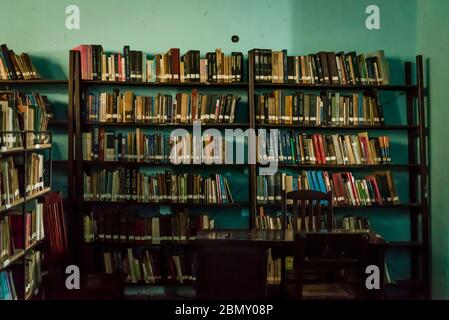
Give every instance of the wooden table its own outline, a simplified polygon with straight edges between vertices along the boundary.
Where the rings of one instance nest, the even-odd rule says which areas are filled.
[[[283,258],[294,255],[294,245],[295,231],[291,230],[228,230],[214,231],[201,231],[197,235],[196,245],[198,250],[198,297],[206,299],[263,299],[267,297],[266,274],[267,249],[271,248],[274,257]],[[382,280],[384,278],[385,253],[388,243],[381,237],[373,232],[369,232],[369,263],[379,266]],[[382,281],[380,290],[371,290],[366,295],[371,299],[383,299],[384,282]],[[286,281],[284,272],[282,272],[280,288],[281,297],[285,297],[285,287]],[[322,231],[323,232],[348,232],[339,230]],[[286,269],[283,262],[282,270]]]

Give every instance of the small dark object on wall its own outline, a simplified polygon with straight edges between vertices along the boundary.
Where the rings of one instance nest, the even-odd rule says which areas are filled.
[[[237,35],[233,35],[231,39],[233,43],[235,43],[239,42],[239,36]]]

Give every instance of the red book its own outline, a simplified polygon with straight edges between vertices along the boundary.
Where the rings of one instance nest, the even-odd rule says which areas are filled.
[[[319,145],[317,135],[312,135],[312,139],[314,152],[317,164],[322,164],[322,162]]]
[[[180,49],[178,48],[174,48],[170,49],[170,59],[172,75],[172,79],[171,81],[176,83],[180,82]]]
[[[382,197],[379,190],[377,182],[375,178],[370,176],[370,177],[365,178],[370,181],[372,186],[373,186],[374,191],[375,195],[376,203],[379,205],[383,205]]]
[[[326,153],[325,153],[323,137],[320,133],[318,136],[317,134],[319,148],[320,152],[320,153],[322,164],[326,164]]]
[[[345,188],[344,186],[342,177],[340,173],[333,173],[332,175],[332,179],[334,187],[334,192],[337,199],[337,204],[340,205],[346,205],[348,204],[348,200],[345,196]]]
[[[145,219],[143,218],[136,218],[134,222],[134,231],[135,241],[139,243],[143,243],[145,240],[144,241],[145,233]]]
[[[105,142],[104,138],[105,132],[103,127],[99,129],[99,161],[103,161],[104,159],[104,146]]]
[[[14,214],[10,214],[9,216],[10,232],[12,240],[13,246],[15,250],[20,249],[24,249],[23,224],[23,219],[22,215]]]

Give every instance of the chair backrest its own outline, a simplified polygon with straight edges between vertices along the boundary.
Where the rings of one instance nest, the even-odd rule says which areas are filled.
[[[299,291],[302,292],[302,287],[304,283],[304,274],[305,270],[325,271],[348,270],[352,270],[356,281],[355,289],[359,297],[363,296],[365,271],[368,261],[368,256],[367,256],[369,240],[369,233],[334,232],[317,232],[305,233],[296,233],[295,244],[295,270]]]
[[[53,264],[64,261],[67,257],[68,253],[68,247],[67,232],[64,214],[63,202],[61,194],[58,192],[53,192],[45,196],[44,203],[44,223],[47,241],[47,258]]]
[[[283,214],[285,220],[288,200],[293,200],[293,229],[303,231],[318,231],[322,229],[322,220],[324,217],[324,225],[326,229],[330,230],[334,228],[333,206],[332,201],[332,192],[324,193],[316,191],[306,190],[301,190],[297,191],[293,191],[286,194],[283,203]]]

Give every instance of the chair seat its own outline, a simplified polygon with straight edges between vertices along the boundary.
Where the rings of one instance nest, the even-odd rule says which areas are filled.
[[[336,283],[316,283],[312,284],[304,284],[303,288],[302,297],[304,299],[355,299],[356,295],[355,293],[348,285]]]

